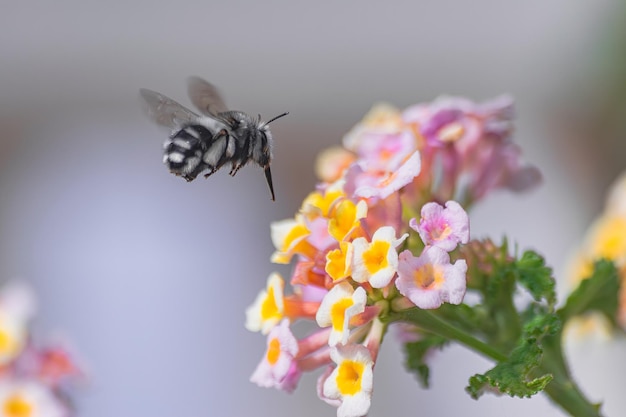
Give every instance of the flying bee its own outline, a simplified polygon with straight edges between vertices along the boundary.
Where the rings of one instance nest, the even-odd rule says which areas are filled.
[[[261,116],[254,118],[243,112],[228,110],[215,86],[198,77],[191,77],[188,81],[188,94],[193,104],[203,115],[197,114],[164,95],[148,89],[140,89],[140,94],[144,101],[147,114],[154,122],[172,130],[169,138],[164,144],[164,154],[163,161],[172,173],[192,182],[202,171],[209,170],[204,175],[206,179],[227,163],[231,164],[230,176],[234,175],[251,160],[263,168],[272,199],[275,200],[272,178],[270,167],[273,141],[268,125],[275,120],[288,114],[287,112],[279,115],[266,122],[261,122]]]

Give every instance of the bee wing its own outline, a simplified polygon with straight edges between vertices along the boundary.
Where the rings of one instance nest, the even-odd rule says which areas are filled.
[[[159,125],[173,129],[187,123],[197,119],[199,115],[183,106],[177,102],[157,92],[147,89],[140,89],[140,94],[144,102],[144,108],[149,118]]]
[[[220,113],[228,111],[228,109],[224,101],[216,87],[204,80],[198,77],[190,77],[188,80],[188,94],[194,106],[200,110],[204,114],[208,116],[216,116]]]

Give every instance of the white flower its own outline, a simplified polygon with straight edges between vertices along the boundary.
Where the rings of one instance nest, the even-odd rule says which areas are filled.
[[[362,237],[353,240],[353,244],[354,252],[352,266],[352,278],[359,283],[368,282],[375,288],[383,288],[389,284],[397,270],[398,262],[398,254],[396,249],[409,235],[405,234],[398,239],[395,236],[395,229],[390,226],[385,226],[378,229],[372,237],[371,243]]]
[[[268,334],[271,329],[283,318],[284,312],[284,301],[283,297],[284,281],[282,277],[276,273],[272,273],[268,279],[266,289],[261,291],[251,306],[246,311],[246,320],[245,327],[252,332],[260,331],[264,334]]]
[[[59,399],[52,393],[48,387],[38,382],[31,380],[20,381],[8,380],[3,380],[0,384],[0,412],[2,417],[66,417],[67,411]]]
[[[341,402],[337,411],[337,417],[360,417],[366,415],[370,408],[373,385],[373,362],[367,348],[361,345],[349,345],[345,346],[337,346],[331,350],[331,359],[338,365],[323,383],[323,397],[332,400],[340,400]]]
[[[350,330],[350,319],[356,315],[364,311],[367,298],[365,290],[359,286],[355,291],[350,284],[344,281],[334,286],[325,296],[316,314],[316,321],[320,327],[325,327],[332,326],[332,330],[329,338],[329,345],[334,346],[340,343],[345,345],[348,341]]]

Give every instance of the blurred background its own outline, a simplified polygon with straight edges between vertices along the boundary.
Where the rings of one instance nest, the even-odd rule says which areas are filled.
[[[499,238],[506,233],[522,247],[540,250],[555,268],[561,289],[566,289],[565,264],[591,219],[600,211],[608,184],[626,165],[626,5],[618,0],[501,2],[497,0],[388,2],[362,1],[327,2],[182,0],[160,3],[145,1],[91,1],[23,2],[3,0],[0,23],[0,280],[21,277],[32,283],[40,299],[37,333],[68,339],[90,370],[91,382],[77,393],[79,415],[86,417],[175,416],[332,416],[336,411],[315,397],[316,375],[306,375],[294,395],[262,389],[247,381],[265,349],[265,337],[244,330],[244,312],[273,270],[290,271],[270,264],[269,222],[292,216],[314,185],[313,160],[318,151],[335,144],[376,102],[385,101],[403,107],[444,94],[461,95],[479,101],[507,92],[517,98],[517,141],[524,149],[525,159],[543,169],[546,184],[527,195],[496,194],[477,207],[472,214],[472,235]],[[189,183],[168,173],[161,161],[161,145],[167,134],[142,115],[137,89],[150,87],[188,105],[185,79],[198,74],[219,86],[231,107],[268,118],[288,110],[291,115],[272,124],[276,153],[272,168],[277,201],[272,203],[261,170],[251,165],[232,178],[225,172]],[[371,416],[450,415],[561,415],[541,394],[530,401],[486,396],[474,402],[463,390],[470,375],[488,369],[490,363],[456,346],[432,358],[432,389],[423,391],[404,369],[399,343],[388,337],[376,368]],[[626,405],[623,392],[626,344],[578,341],[569,350],[580,385],[594,401],[604,401],[606,415],[622,415]]]

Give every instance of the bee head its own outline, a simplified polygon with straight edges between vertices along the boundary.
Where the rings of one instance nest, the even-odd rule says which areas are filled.
[[[259,115],[256,124],[256,128],[252,133],[253,137],[251,141],[252,145],[252,159],[259,165],[264,168],[270,164],[272,156],[272,145],[273,139],[268,125],[275,120],[288,114],[289,113],[284,113],[271,119],[267,122],[261,122],[261,116]]]
[[[253,133],[254,137],[252,141],[252,159],[264,169],[265,175],[273,200],[275,199],[270,166],[272,155],[272,136],[268,125],[275,120],[288,114],[287,112],[270,119],[268,122],[262,123],[260,114],[257,120],[257,127]]]

